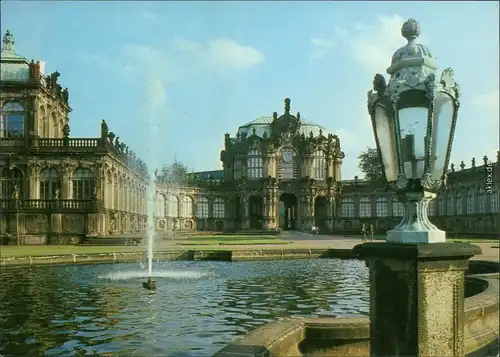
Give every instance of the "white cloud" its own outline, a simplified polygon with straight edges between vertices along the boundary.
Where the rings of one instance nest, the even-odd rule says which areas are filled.
[[[178,36],[172,43],[176,46],[178,50],[189,53],[201,61],[203,65],[216,69],[226,68],[239,69],[249,69],[258,65],[264,61],[264,55],[256,49],[250,46],[242,45],[231,40],[223,38],[216,39],[205,44],[188,40]]]

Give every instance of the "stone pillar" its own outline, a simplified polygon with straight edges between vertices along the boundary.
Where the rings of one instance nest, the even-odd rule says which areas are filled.
[[[464,274],[468,267],[468,258],[481,253],[481,249],[474,245],[462,243],[403,244],[383,243],[368,243],[355,246],[354,251],[361,258],[366,260],[370,270],[370,353],[371,357],[394,356],[414,356],[418,357],[437,356],[464,357]]]

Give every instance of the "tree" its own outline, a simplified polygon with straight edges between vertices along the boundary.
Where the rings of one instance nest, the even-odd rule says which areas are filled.
[[[163,166],[162,169],[157,172],[157,178],[158,182],[169,184],[182,184],[187,182],[185,181],[190,181],[190,175],[187,166],[180,162],[176,160],[172,164]]]
[[[359,169],[363,172],[365,180],[372,182],[381,182],[383,179],[383,169],[381,163],[379,154],[376,148],[368,148],[358,156],[358,165]]]

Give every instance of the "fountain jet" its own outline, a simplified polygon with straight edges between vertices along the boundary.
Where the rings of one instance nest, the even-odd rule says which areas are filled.
[[[156,281],[150,277],[149,277],[147,281],[142,283],[143,288],[144,288],[151,291],[155,291],[157,286]]]

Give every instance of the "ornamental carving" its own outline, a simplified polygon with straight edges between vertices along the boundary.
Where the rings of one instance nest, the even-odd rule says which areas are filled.
[[[62,226],[63,230],[67,232],[84,233],[85,231],[85,225],[84,227],[85,221],[84,216],[81,214],[64,214],[62,220]]]
[[[27,215],[26,217],[26,221],[25,226],[27,231],[31,233],[46,233],[48,229],[48,218],[46,215],[38,214],[36,215]]]

